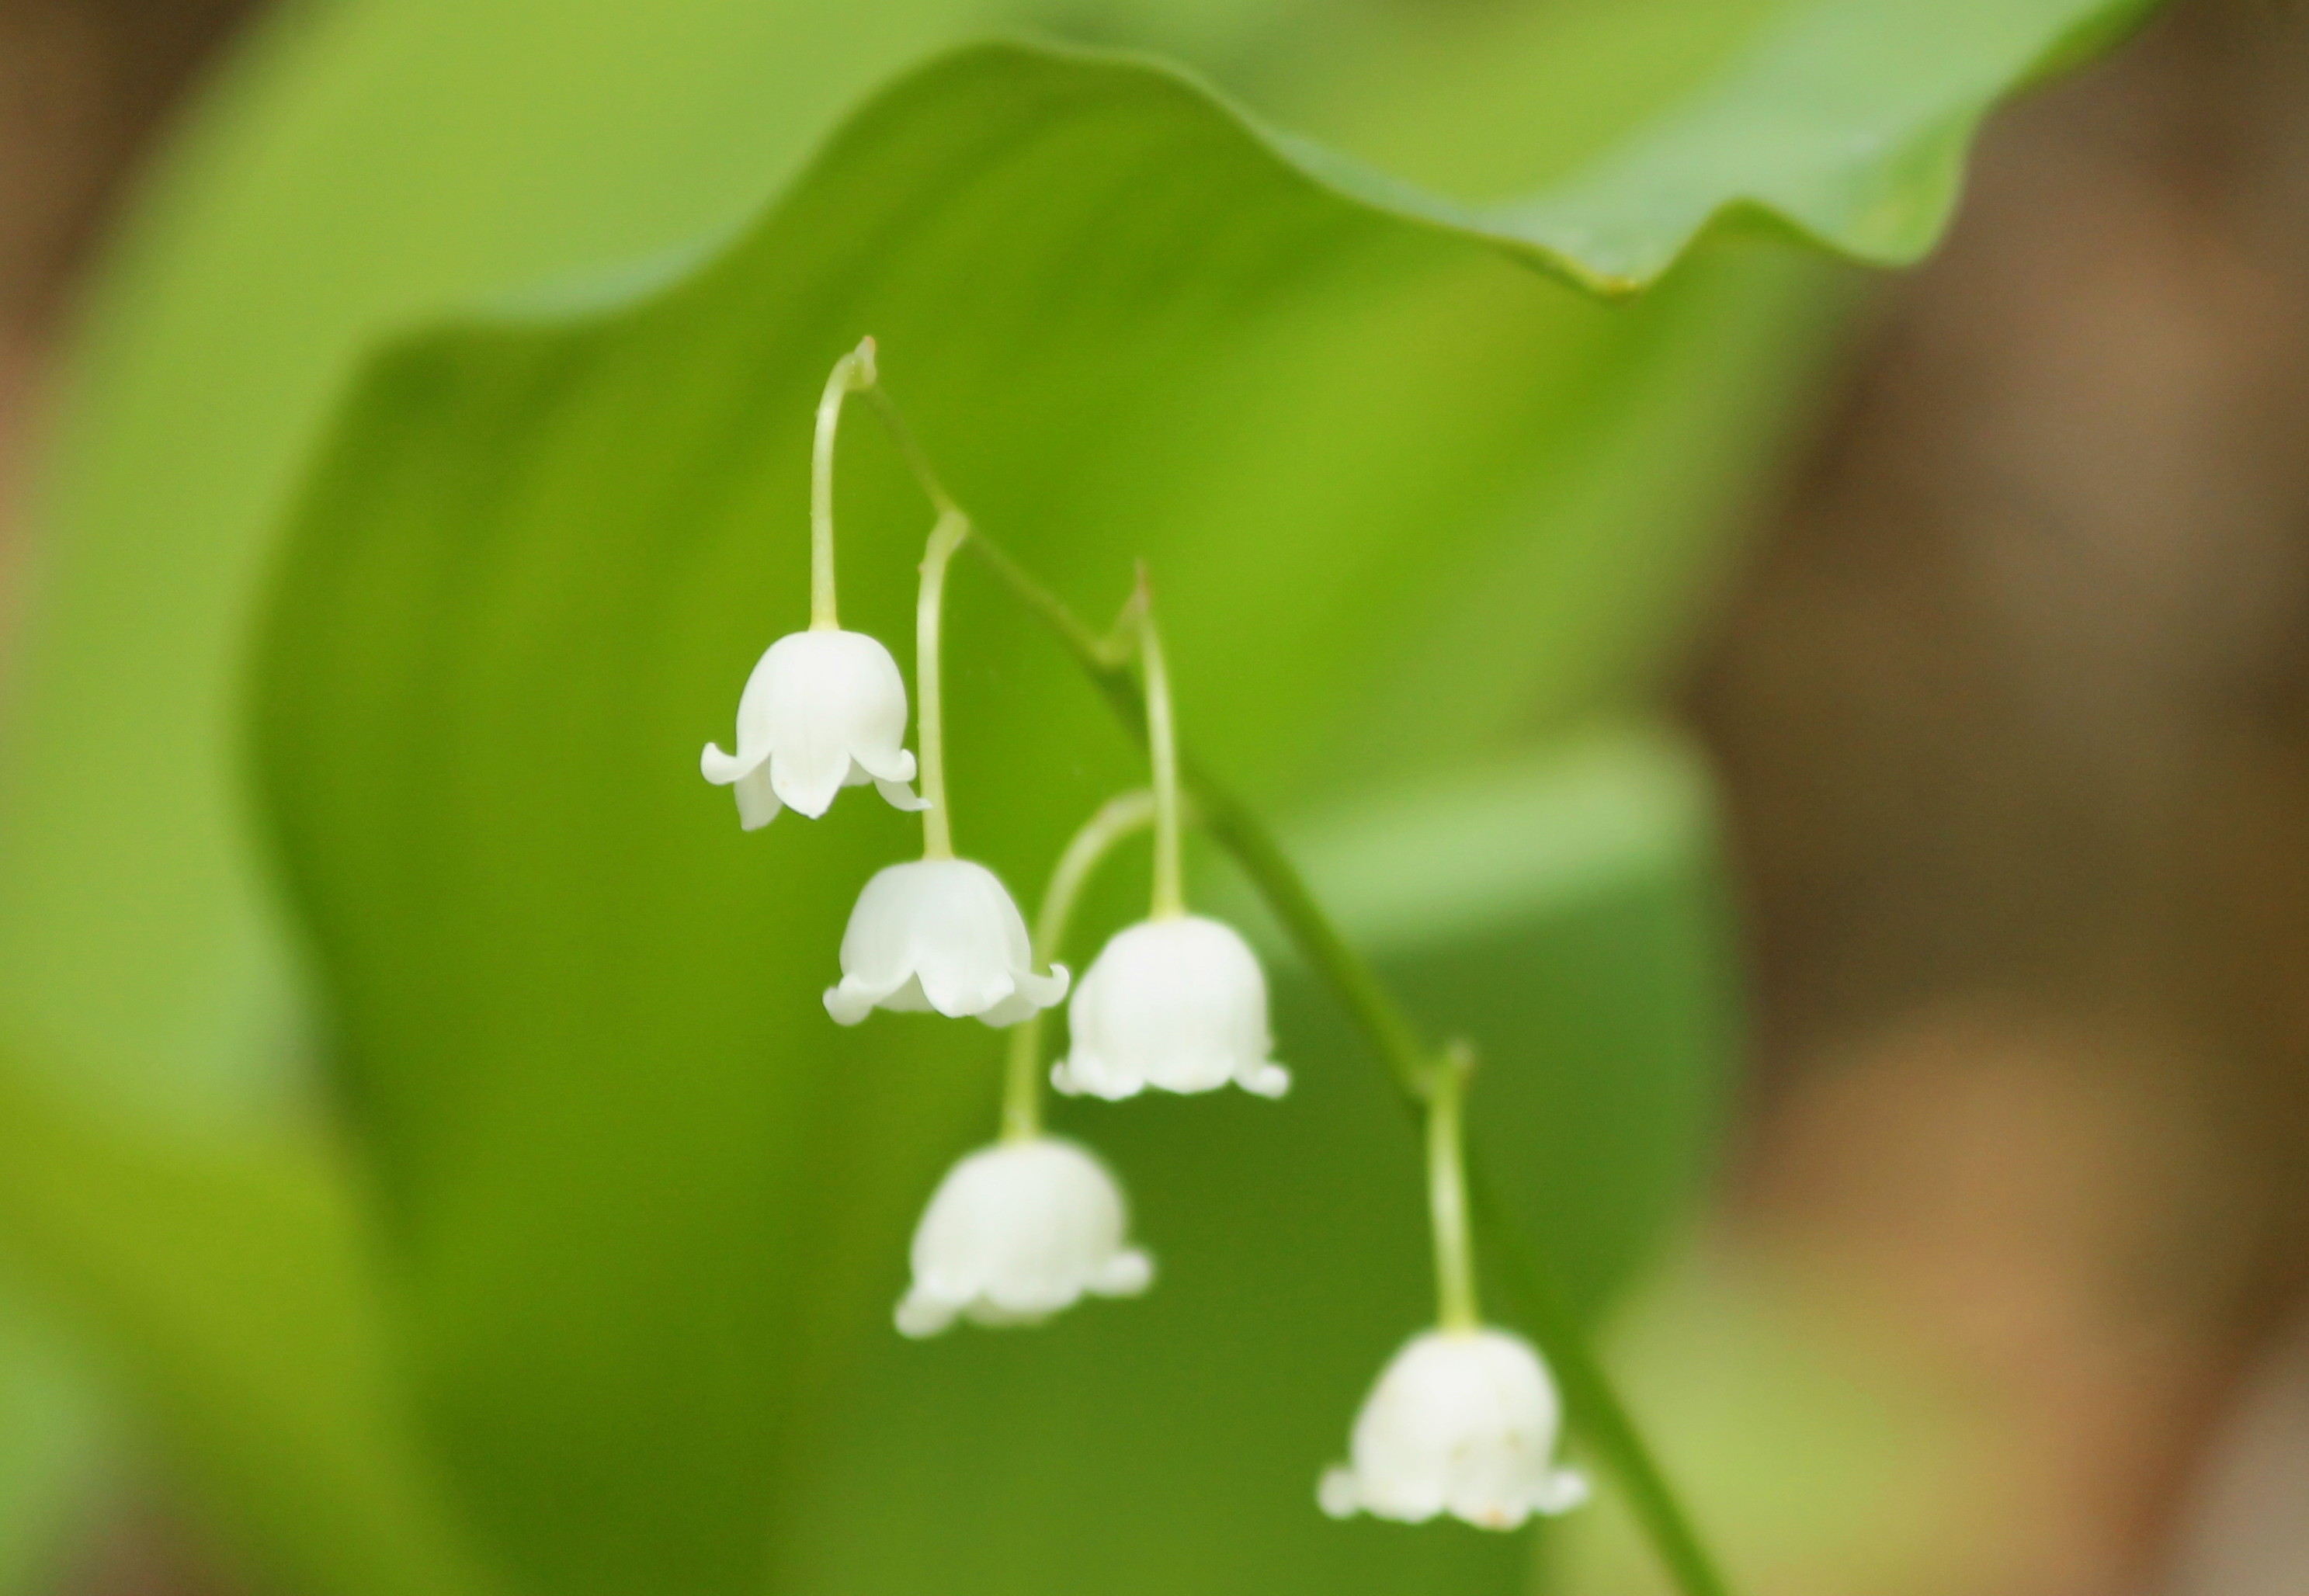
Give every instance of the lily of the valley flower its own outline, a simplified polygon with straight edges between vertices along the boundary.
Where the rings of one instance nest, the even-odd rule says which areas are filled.
[[[1078,985],[1069,1005],[1070,1053],[1052,1071],[1052,1083],[1061,1091],[1120,1100],[1150,1088],[1184,1093],[1215,1090],[1233,1083],[1261,1097],[1280,1098],[1290,1086],[1289,1071],[1272,1061],[1266,984],[1255,955],[1237,931],[1200,915],[1174,914],[1138,922],[1116,935],[1101,952]]]
[[[997,1143],[968,1154],[944,1178],[916,1230],[912,1247],[912,1285],[896,1309],[897,1328],[910,1337],[925,1337],[943,1332],[959,1316],[990,1326],[1032,1324],[1072,1305],[1084,1295],[1135,1296],[1151,1284],[1154,1265],[1146,1254],[1127,1245],[1128,1208],[1115,1178],[1094,1156],[1070,1142],[1038,1136]]]
[[[1337,1518],[1361,1512],[1403,1522],[1423,1522],[1446,1513],[1482,1528],[1504,1530],[1519,1526],[1529,1515],[1559,1514],[1578,1505],[1589,1494],[1584,1476],[1554,1463],[1561,1407],[1552,1379],[1535,1350],[1519,1337],[1493,1327],[1434,1330],[1414,1337],[1390,1361],[1358,1416],[1352,1436],[1352,1463],[1327,1472],[1318,1492],[1322,1509]]]
[[[766,826],[785,806],[812,819],[825,815],[841,788],[872,781],[891,805],[910,811],[925,807],[908,785],[917,772],[914,756],[903,746],[908,711],[903,677],[886,647],[870,635],[828,627],[791,634],[773,643],[751,672],[738,706],[736,755],[710,743],[703,751],[700,766],[707,781],[733,786],[744,830]]]
[[[1063,965],[1035,974],[1025,921],[1006,887],[988,868],[969,860],[927,858],[886,867],[869,881],[853,909],[840,947],[841,982],[824,994],[827,1012],[839,1024],[857,1024],[877,1007],[903,1012],[933,1011],[950,1017],[975,1016],[992,1027],[1009,1026],[1062,1000],[1069,979]]]

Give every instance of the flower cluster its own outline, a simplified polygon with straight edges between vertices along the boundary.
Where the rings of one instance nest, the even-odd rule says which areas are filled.
[[[911,1244],[912,1282],[895,1315],[907,1337],[934,1336],[961,1319],[989,1327],[1037,1324],[1087,1296],[1134,1297],[1153,1282],[1153,1260],[1130,1243],[1128,1206],[1117,1178],[1092,1152],[1042,1128],[1042,1014],[1068,999],[1068,970],[1055,961],[1085,881],[1120,842],[1145,829],[1154,833],[1154,893],[1148,916],[1111,936],[1072,989],[1067,1052],[1046,1074],[1059,1092],[1120,1101],[1150,1090],[1194,1094],[1233,1085],[1268,1100],[1286,1093],[1291,1074],[1273,1058],[1266,979],[1255,953],[1236,929],[1185,907],[1180,782],[1168,671],[1143,577],[1112,645],[1138,661],[1146,712],[1152,789],[1114,799],[1087,823],[1060,857],[1033,930],[993,871],[955,853],[943,766],[939,643],[945,569],[972,530],[912,449],[908,452],[938,513],[921,565],[915,654],[917,754],[904,746],[909,704],[899,667],[881,641],[841,627],[836,616],[831,481],[834,436],[845,394],[877,390],[871,340],[838,361],[819,403],[812,486],[812,603],[809,626],[773,642],[747,679],[739,704],[735,754],[708,744],[700,759],[706,781],[733,788],[743,829],[759,830],[786,809],[817,819],[845,787],[870,784],[894,807],[922,815],[923,857],[886,866],[864,883],[838,948],[839,979],[823,996],[830,1018],[849,1027],[880,1009],[973,1019],[1011,1033],[1001,1139],[965,1155],[938,1184]],[[1574,1505],[1585,1494],[1579,1477],[1552,1466],[1559,1410],[1544,1364],[1521,1339],[1477,1324],[1458,1188],[1457,1066],[1440,1072],[1430,1122],[1444,1324],[1409,1343],[1388,1367],[1354,1426],[1351,1465],[1324,1476],[1319,1495],[1325,1511],[1423,1521],[1443,1512],[1494,1529]]]

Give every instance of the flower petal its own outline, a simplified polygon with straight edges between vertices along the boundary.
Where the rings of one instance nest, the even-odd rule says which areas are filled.
[[[919,977],[911,974],[878,1002],[879,1007],[893,1013],[929,1013],[935,1012],[924,993]]]
[[[782,807],[771,781],[767,764],[762,764],[748,772],[734,783],[733,789],[741,820],[741,829],[748,832],[765,827],[776,817]]]
[[[861,746],[852,748],[852,758],[875,780],[904,785],[913,781],[917,773],[915,755],[901,746],[886,749]]]
[[[1097,1294],[1111,1297],[1129,1297],[1141,1294],[1151,1285],[1155,1271],[1150,1255],[1142,1250],[1131,1248],[1114,1254],[1089,1283],[1088,1289]]]
[[[909,813],[926,811],[930,806],[927,799],[918,797],[905,781],[875,778],[873,782],[880,795],[895,808]]]
[[[846,754],[837,747],[808,744],[800,747],[780,746],[770,759],[770,779],[780,799],[798,812],[811,818],[820,818],[832,805],[851,766]]]
[[[999,971],[973,976],[948,970],[936,971],[925,971],[920,977],[927,1007],[949,1018],[978,1017],[995,1026],[1018,1022],[1015,1018],[1007,1022],[993,1017],[999,1010],[1016,1010],[1018,999],[1014,978]],[[1033,1013],[1031,1005],[1018,1017]]]
[[[827,1012],[836,1023],[847,1026],[856,1025],[865,1020],[876,1006],[881,1004],[908,981],[883,984],[868,981],[856,976],[845,975],[838,985],[825,990],[823,1000]]]
[[[1055,1090],[1068,1096],[1092,1096],[1110,1102],[1124,1100],[1139,1094],[1144,1084],[1134,1077],[1121,1075],[1111,1070],[1101,1057],[1076,1048],[1068,1057],[1052,1066],[1051,1080]]]
[[[1042,1009],[1051,1007],[1064,997],[1069,976],[1064,965],[1054,965],[1049,976],[1036,976],[1022,970],[1011,976],[1012,991],[1001,1000],[978,1012],[976,1017],[990,1027],[1000,1029],[1021,1023]]]
[[[1236,1083],[1252,1094],[1271,1100],[1280,1099],[1287,1093],[1293,1082],[1289,1068],[1269,1061],[1248,1068],[1238,1074]]]
[[[709,782],[719,785],[732,784],[759,767],[768,757],[766,747],[749,757],[725,753],[716,744],[707,744],[701,753],[701,772]]]
[[[1070,985],[1070,972],[1066,965],[1053,963],[1047,974],[1037,975],[1029,971],[1021,971],[1016,978],[1019,993],[1040,1008],[1049,1008],[1064,1000]]]
[[[1559,1514],[1578,1507],[1588,1500],[1590,1494],[1589,1482],[1581,1471],[1570,1469],[1556,1469],[1535,1493],[1531,1505],[1535,1512],[1548,1515]]]
[[[926,1293],[918,1287],[909,1291],[898,1305],[895,1316],[895,1325],[901,1333],[912,1339],[923,1339],[941,1333],[953,1324],[958,1314],[957,1305]]]

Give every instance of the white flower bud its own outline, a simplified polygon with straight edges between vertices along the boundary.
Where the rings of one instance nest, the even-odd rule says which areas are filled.
[[[872,781],[887,801],[905,811],[926,807],[907,784],[915,777],[915,757],[902,746],[907,720],[905,689],[895,662],[882,643],[866,634],[815,628],[779,638],[764,654],[747,680],[738,711],[735,756],[709,743],[701,755],[701,772],[711,783],[733,786],[744,830],[767,825],[784,805],[812,819],[825,815],[840,788]]]
[[[1154,1267],[1146,1253],[1127,1246],[1126,1203],[1113,1177],[1094,1157],[1072,1143],[1045,1136],[984,1147],[964,1157],[942,1180],[914,1235],[911,1255],[913,1284],[896,1309],[896,1327],[909,1337],[927,1337],[946,1330],[958,1316],[987,1326],[1032,1324],[1070,1306],[1085,1294],[1131,1297],[1147,1289]]]
[[[1063,965],[1042,976],[1033,973],[1027,930],[1019,910],[1001,882],[984,866],[949,858],[906,862],[885,867],[868,882],[852,911],[840,947],[841,982],[824,995],[827,1012],[839,1024],[857,1024],[877,1006],[897,1012],[933,1011],[950,1017],[975,1016],[992,1027],[1011,1026],[1064,998],[1069,978]]]
[[[1534,1514],[1552,1514],[1578,1506],[1589,1494],[1584,1477],[1553,1463],[1561,1410],[1552,1381],[1535,1350],[1519,1337],[1493,1328],[1431,1331],[1415,1337],[1392,1359],[1358,1416],[1352,1437],[1352,1464],[1327,1471],[1318,1495],[1324,1512],[1338,1518],[1361,1511],[1398,1521],[1423,1522],[1445,1512],[1484,1529],[1512,1529]]]
[[[1257,959],[1240,934],[1220,921],[1182,914],[1140,922],[1120,932],[1103,948],[1081,980],[1068,1008],[1070,1053],[1052,1072],[1053,1083],[1062,1092],[1120,1100],[1150,1087],[1181,1093],[1216,1090],[1232,1082],[1262,1097],[1280,1097],[1289,1089],[1290,1072],[1272,1061],[1266,984]]]

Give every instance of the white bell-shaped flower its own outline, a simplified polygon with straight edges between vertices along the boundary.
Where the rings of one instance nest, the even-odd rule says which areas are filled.
[[[905,862],[883,868],[868,882],[852,911],[840,947],[841,982],[824,994],[827,1012],[839,1024],[857,1024],[877,1006],[898,1012],[933,1011],[950,1017],[975,1016],[992,1027],[1010,1026],[1062,1000],[1069,985],[1067,970],[1055,965],[1047,975],[1033,973],[1027,927],[1010,894],[990,870],[972,861],[947,858]]]
[[[911,1254],[912,1285],[895,1312],[897,1328],[911,1338],[944,1332],[958,1316],[989,1327],[1034,1324],[1068,1307],[1085,1295],[1134,1296],[1150,1285],[1154,1269],[1147,1254],[1127,1245],[1128,1208],[1117,1181],[1100,1161],[1072,1142],[1039,1136],[982,1148],[965,1156],[942,1180],[914,1234]]]
[[[915,756],[902,746],[907,720],[906,692],[897,666],[884,644],[866,634],[827,628],[794,633],[776,640],[757,663],[742,692],[737,716],[737,753],[733,755],[709,743],[701,754],[701,772],[711,783],[733,786],[744,830],[766,826],[785,806],[814,819],[826,814],[841,787],[873,781],[885,798],[902,810],[919,810],[926,807],[909,787],[916,772]]]
[[[1116,935],[1099,953],[1078,985],[1068,1008],[1069,1053],[1051,1072],[1059,1091],[1120,1100],[1150,1087],[1180,1093],[1211,1091],[1233,1083],[1262,1097],[1281,1097],[1290,1086],[1290,1072],[1272,1060],[1266,983],[1258,960],[1243,938],[1228,925],[1200,916],[1177,915],[1138,922]]]
[[[1517,1335],[1487,1328],[1430,1331],[1413,1339],[1388,1364],[1358,1416],[1352,1436],[1352,1464],[1327,1471],[1319,1489],[1320,1505],[1335,1518],[1360,1512],[1394,1520],[1422,1523],[1445,1512],[1483,1529],[1512,1529],[1532,1515],[1562,1513],[1585,1502],[1589,1490],[1583,1475],[1554,1463],[1561,1408],[1552,1380],[1535,1350]]]

